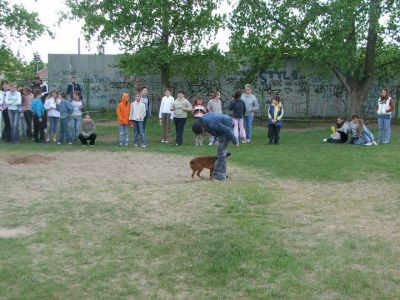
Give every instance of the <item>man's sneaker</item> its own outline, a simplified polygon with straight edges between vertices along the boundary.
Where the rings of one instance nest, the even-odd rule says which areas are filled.
[[[61,142],[57,142],[57,145],[61,145]]]
[[[165,143],[167,142],[163,139],[162,138],[161,143]]]
[[[324,141],[322,142],[327,142],[327,138],[326,138],[322,140]]]
[[[248,142],[246,140],[242,140],[242,143],[245,144]]]
[[[134,144],[134,147],[138,147],[138,144]]]
[[[145,145],[140,146],[143,148],[144,148],[148,147]]]

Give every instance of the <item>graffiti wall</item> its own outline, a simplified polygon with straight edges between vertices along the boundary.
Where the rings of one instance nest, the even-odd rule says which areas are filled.
[[[49,55],[49,87],[65,90],[73,73],[83,88],[84,101],[93,110],[104,108],[110,109],[116,106],[123,92],[133,93],[136,89],[146,85],[149,89],[149,94],[154,113],[158,108],[162,96],[161,85],[159,76],[126,76],[118,67],[118,55]],[[289,60],[285,69],[277,70],[265,70],[259,73],[253,83],[254,92],[258,99],[262,108],[259,114],[265,114],[271,99],[274,95],[279,95],[283,101],[286,116],[294,118],[311,117],[325,117],[339,115],[346,115],[347,109],[347,97],[345,88],[333,77],[329,80],[323,80],[316,78],[306,78],[296,68],[296,60]],[[171,84],[174,94],[180,89],[184,90],[188,99],[192,100],[195,96],[199,95],[206,99],[210,99],[214,90],[220,90],[225,109],[235,90],[242,89],[244,74],[228,74],[218,77],[212,74],[206,77],[199,76],[189,79],[172,77]],[[394,81],[388,86],[376,82],[372,85],[364,106],[365,112],[369,115],[374,115],[377,99],[382,86],[388,87],[392,95],[396,98],[396,93],[400,84],[399,81]]]

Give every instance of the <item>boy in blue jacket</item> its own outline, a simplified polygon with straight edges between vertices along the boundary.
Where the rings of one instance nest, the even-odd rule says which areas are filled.
[[[196,134],[201,134],[205,131],[209,133],[214,136],[218,137],[217,160],[216,160],[212,176],[213,179],[222,181],[226,181],[226,163],[227,147],[230,140],[236,147],[240,147],[238,141],[233,133],[233,119],[228,115],[210,112],[201,117],[194,121],[192,127],[192,131]]]
[[[72,139],[71,120],[71,116],[74,111],[74,107],[72,103],[70,101],[66,100],[66,93],[61,91],[60,96],[60,102],[58,105],[58,109],[60,113],[60,126],[59,137],[57,143],[58,144],[63,144],[65,139],[68,144],[72,144]]]
[[[282,125],[283,109],[280,98],[279,96],[274,96],[274,97],[270,106],[269,105],[268,114],[268,137],[269,141],[268,144],[273,144],[278,145],[279,143],[280,135],[280,130]]]
[[[34,133],[34,142],[36,143],[43,142],[45,141],[44,132],[44,122],[43,118],[45,110],[44,107],[43,103],[41,98],[40,98],[42,93],[40,89],[35,89],[33,90],[34,96],[34,100],[33,98],[32,104],[31,111],[33,115]]]

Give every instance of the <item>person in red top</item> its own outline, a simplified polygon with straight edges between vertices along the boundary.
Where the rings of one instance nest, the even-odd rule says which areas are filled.
[[[207,111],[206,108],[203,103],[203,99],[201,96],[197,96],[194,101],[193,104],[193,114],[195,119],[201,118]],[[195,145],[203,146],[203,140],[204,134],[202,131],[200,134],[196,134],[195,137]]]
[[[116,112],[118,120],[119,130],[119,142],[120,146],[124,146],[122,145],[128,146],[129,144],[129,117],[130,111],[129,94],[127,93],[123,93],[122,98],[119,104],[118,104]]]

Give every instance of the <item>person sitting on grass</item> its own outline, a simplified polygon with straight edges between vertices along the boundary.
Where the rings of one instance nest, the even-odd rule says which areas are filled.
[[[354,114],[353,113],[351,122],[349,124],[350,130],[352,135],[350,139],[347,143],[350,144],[355,144],[356,142],[359,138],[356,128],[357,128],[357,123],[360,118],[357,114]]]
[[[88,113],[84,114],[84,119],[80,127],[80,133],[78,136],[79,140],[81,141],[82,145],[88,145],[88,141],[90,141],[90,146],[91,146],[95,145],[96,135],[96,129],[94,121],[93,121]]]
[[[328,139],[324,139],[323,141],[329,143],[346,143],[348,139],[348,132],[350,129],[349,123],[344,121],[343,117],[338,116],[337,118],[336,116],[336,126],[331,126],[332,133]]]
[[[365,126],[363,119],[359,118],[357,122],[357,126],[356,128],[357,134],[359,138],[358,139],[355,143],[357,145],[364,145],[369,146],[374,145],[378,145],[374,139],[374,137],[370,130]]]

